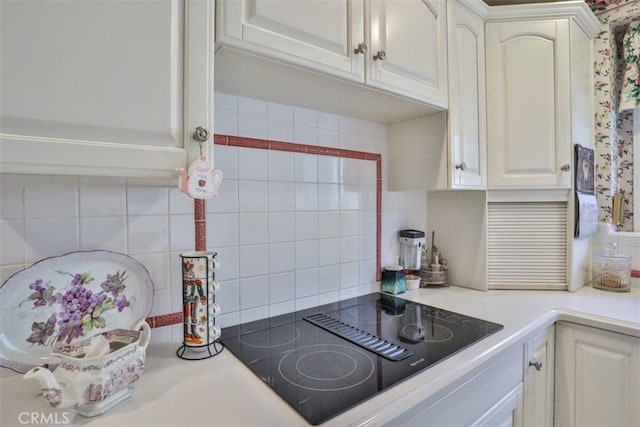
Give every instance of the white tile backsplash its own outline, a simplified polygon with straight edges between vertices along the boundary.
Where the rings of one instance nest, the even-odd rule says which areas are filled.
[[[294,142],[301,144],[314,145],[318,145],[318,130],[317,126],[311,126],[304,124],[294,123]]]
[[[340,268],[339,264],[333,264],[318,268],[318,279],[319,293],[320,295],[325,294],[331,292],[337,292],[340,287]]]
[[[239,180],[239,212],[267,212],[267,181],[251,181]]]
[[[100,249],[123,253],[127,253],[127,237],[126,216],[116,216],[112,217],[80,217],[80,250],[93,250]]]
[[[233,147],[221,145],[217,145],[214,149],[214,166],[218,169],[222,170],[224,175],[223,177],[223,181],[220,188],[223,192],[226,180],[238,179],[238,147]]]
[[[318,210],[318,191],[317,193],[318,184],[314,183],[300,183],[296,182],[294,189],[294,198],[295,210],[302,211],[314,211]]]
[[[359,285],[359,265],[356,261],[351,263],[344,263],[340,264],[340,289],[344,289],[356,287]]]
[[[189,197],[185,197],[185,195],[179,188],[175,187],[176,188],[169,188],[169,214],[175,215],[176,214],[182,214],[193,215],[194,207],[194,201]],[[225,186],[229,183],[225,181]],[[82,198],[82,192],[81,195]]]
[[[293,271],[283,272],[284,273],[272,274],[269,277],[269,303],[271,304],[285,302],[292,303],[295,290],[295,274]]]
[[[268,210],[271,212],[283,212],[292,211],[294,208],[294,183],[292,182],[268,181]]]
[[[294,142],[294,127],[293,123],[289,122],[273,121],[269,121],[267,127],[268,139],[270,140],[286,142]]]
[[[126,188],[122,186],[111,186],[87,185],[79,187],[79,203],[81,216],[122,216],[126,215],[127,211]]]
[[[268,216],[263,213],[241,213],[239,216],[239,245],[250,245],[268,243]]]
[[[252,117],[239,115],[238,118],[238,134],[247,137],[261,139],[268,139],[268,128],[266,119],[260,119]]]
[[[260,100],[244,97],[238,97],[238,112],[239,116],[245,116],[260,119],[267,120],[267,102]]]
[[[63,218],[25,218],[25,225],[26,263],[32,263],[47,257],[56,256],[71,252],[79,249],[79,224],[78,217],[65,217]]]
[[[339,237],[340,233],[340,212],[336,210],[337,211],[318,211],[318,236],[320,239],[329,238],[334,238]]]
[[[127,188],[127,203],[128,215],[167,215],[169,203],[168,188],[162,187],[148,186],[150,187],[131,187]]]
[[[257,276],[248,278],[240,279],[240,306],[241,310],[249,309],[265,305],[267,305],[269,300],[269,295],[268,276]]]
[[[128,250],[130,254],[154,252],[164,252],[169,251],[169,217],[165,215],[128,216]]]
[[[239,180],[254,180],[267,181],[267,157],[268,151],[260,149],[249,149],[240,150],[238,154],[239,174]]]
[[[0,219],[24,219],[24,187],[22,184],[23,180],[19,176],[9,175],[0,179]]]
[[[216,145],[214,149],[214,164],[225,173],[219,196],[206,202],[207,247],[217,252],[221,265],[215,276],[222,286],[215,298],[223,310],[217,320],[222,327],[355,296],[375,290],[376,246],[376,165],[373,161]],[[160,315],[182,310],[180,253],[194,248],[193,200],[177,189],[176,181],[117,180],[64,177],[2,175],[0,186],[0,278],[3,282],[13,273],[43,258],[82,249],[106,249],[128,253],[148,268],[156,289],[153,313]],[[224,94],[216,94],[214,119],[216,133],[359,150],[382,154],[384,175],[386,150],[386,126],[342,116]],[[397,230],[410,227],[426,230],[426,193],[386,192],[383,174],[382,266],[398,258]],[[182,326],[177,325],[159,329],[152,340],[181,340]]]
[[[45,183],[38,185],[32,185],[25,187],[24,198],[25,218],[62,217],[78,216],[78,186],[74,183],[51,184]]]
[[[269,228],[269,238],[271,242],[294,241],[295,231],[293,226],[294,222],[294,212],[277,212],[268,214]]]
[[[311,269],[300,269],[296,270],[295,275],[295,293],[296,299],[310,297],[318,294],[318,268],[313,268]]]
[[[295,241],[295,264],[296,270],[301,269],[305,269],[319,266],[318,265],[318,240],[308,240],[306,241]]]
[[[253,246],[239,246],[240,274],[241,278],[264,275],[268,273],[268,245],[255,245]]]
[[[339,148],[340,146],[340,131],[332,129],[318,128],[318,145],[324,147]]]
[[[318,239],[318,211],[312,211],[310,212],[295,212],[295,240],[303,240]]]
[[[294,156],[294,180],[297,182],[309,182],[313,183],[318,181],[318,165],[317,156],[305,154],[297,153]]]
[[[237,96],[221,93],[216,93],[214,100],[214,108],[216,113],[226,113],[236,115],[238,114],[238,106],[239,100]]]
[[[320,239],[318,242],[318,264],[321,266],[325,266],[332,265],[340,263],[340,239]]]
[[[0,234],[2,237],[0,244],[0,253],[5,264],[23,264],[25,257],[25,225],[23,219],[0,219]]]
[[[293,176],[294,166],[293,161],[294,153],[274,150],[269,150],[268,155],[268,172],[270,181],[293,181]]]
[[[267,116],[269,121],[275,121],[282,122],[293,123],[294,111],[294,107],[278,103],[268,102],[267,105]]]
[[[181,215],[170,215],[169,219],[170,235],[170,247],[172,251],[184,251],[192,249],[195,239],[195,229],[193,221],[193,214],[185,214]]]
[[[269,273],[278,273],[292,271],[295,269],[295,246],[294,242],[284,242],[280,243],[274,243],[269,245]]]
[[[207,212],[212,213],[233,213],[238,212],[239,201],[238,200],[239,195],[238,188],[238,181],[233,179],[228,179],[224,178],[222,185],[222,191],[219,191],[218,196],[214,199],[208,202],[206,205]],[[193,215],[193,200],[182,195],[182,198],[190,202],[190,214]]]
[[[340,207],[340,184],[324,183],[319,183],[318,186],[318,210],[322,211],[333,210],[338,210]]]

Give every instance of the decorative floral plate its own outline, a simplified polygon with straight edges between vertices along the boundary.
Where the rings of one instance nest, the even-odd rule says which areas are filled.
[[[128,255],[107,251],[98,250],[77,252],[42,260],[10,277],[0,288],[0,365],[24,373],[35,365],[60,363],[58,359],[50,354],[53,343],[62,341],[69,343],[77,339],[85,338],[114,329],[130,329],[138,319],[146,318],[150,314],[153,298],[153,283],[146,268]]]

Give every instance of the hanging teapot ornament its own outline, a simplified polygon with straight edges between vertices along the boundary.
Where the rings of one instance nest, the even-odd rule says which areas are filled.
[[[204,141],[204,136],[198,140],[200,147],[200,156],[190,164],[187,171],[183,168],[177,168],[176,171],[179,175],[179,187],[181,191],[196,199],[208,199],[217,196],[219,187],[223,178],[223,174],[221,170],[213,169],[212,165],[202,153],[202,144]]]
[[[188,172],[183,167],[176,170],[179,175],[179,187],[181,191],[197,199],[208,199],[217,196],[219,186],[223,178],[223,174],[221,170],[214,169],[207,160],[205,156],[201,156],[189,165]]]

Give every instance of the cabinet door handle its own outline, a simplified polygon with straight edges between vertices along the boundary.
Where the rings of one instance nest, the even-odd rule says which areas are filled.
[[[565,164],[563,165],[562,165],[560,169],[561,169],[561,171],[565,172],[570,171],[571,167],[569,164]]]
[[[536,361],[529,361],[529,366],[531,366],[535,367],[536,370],[539,371],[541,370],[543,365],[542,361],[538,360]]]
[[[368,49],[366,43],[362,42],[357,45],[358,46],[354,49],[354,53],[359,54],[364,54],[366,53]]]
[[[455,167],[456,170],[460,170],[462,171],[466,170],[467,165],[466,164],[465,162],[463,162],[456,164]]]
[[[383,49],[379,50],[373,58],[375,60],[381,60],[381,61],[386,59],[386,53]]]
[[[210,136],[210,133],[208,129],[204,127],[198,126],[195,130],[193,134],[193,139],[198,142],[200,143],[204,142],[208,140]]]

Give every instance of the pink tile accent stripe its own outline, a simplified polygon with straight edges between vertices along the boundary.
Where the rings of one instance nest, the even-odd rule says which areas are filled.
[[[218,145],[223,145],[246,148],[255,148],[300,153],[322,155],[332,156],[365,160],[379,161],[381,158],[381,154],[354,150],[341,149],[337,148],[277,141],[216,134],[214,136],[214,143]],[[378,171],[378,179],[381,179],[381,170]]]
[[[195,251],[206,251],[206,200],[200,199],[194,199],[194,216],[195,238]]]
[[[176,324],[182,323],[183,319],[183,312],[175,312],[177,313],[172,313],[156,316],[150,317],[146,319],[147,323],[149,324],[151,328],[161,327]]]
[[[376,280],[381,281],[381,233],[382,211],[382,154],[368,152],[294,143],[224,135],[214,134],[214,144],[245,148],[251,148],[330,156],[372,161],[376,161]],[[194,199],[195,242],[196,250],[206,250],[206,201]],[[183,322],[183,312],[177,312],[147,318],[147,323],[153,328],[177,324]]]

